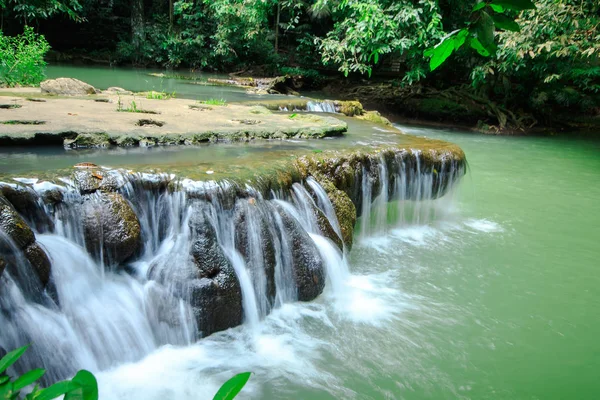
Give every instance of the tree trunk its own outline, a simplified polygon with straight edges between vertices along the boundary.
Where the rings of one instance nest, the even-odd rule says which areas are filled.
[[[281,12],[281,5],[279,1],[277,4],[277,12],[275,26],[275,52],[277,55],[278,51],[279,33],[280,16]]]
[[[135,61],[139,61],[140,55],[140,50],[141,46],[145,39],[144,26],[144,0],[131,0],[131,19],[132,39],[132,43],[135,53]]]

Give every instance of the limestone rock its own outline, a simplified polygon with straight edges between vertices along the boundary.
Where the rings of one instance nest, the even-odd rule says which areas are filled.
[[[276,207],[282,219],[286,236],[291,239],[291,244],[293,263],[293,271],[299,301],[311,301],[321,294],[325,285],[325,271],[324,262],[320,256],[316,246],[306,231],[300,226],[298,222],[279,206]]]
[[[193,307],[197,322],[198,328],[204,336],[242,324],[243,313],[241,288],[233,267],[218,243],[215,230],[207,219],[201,206],[194,208],[194,215],[190,222],[193,238],[191,253],[197,272],[196,279],[189,281],[190,303]]]
[[[36,242],[34,233],[23,219],[13,208],[4,197],[0,197],[0,233],[5,235],[14,244],[14,248],[10,243],[0,240],[0,258],[2,259],[0,269],[11,268],[14,274],[21,276],[31,276],[30,270],[26,270],[15,271],[15,269],[21,268],[25,265],[20,259],[21,255],[16,253],[21,253],[24,258],[31,266],[35,272],[40,283],[44,286],[48,283],[50,277],[51,263],[43,249]],[[28,280],[32,278],[24,278]]]
[[[47,93],[68,96],[78,96],[94,94],[98,92],[94,87],[82,81],[72,78],[58,78],[44,81],[40,83],[40,87],[43,93]]]
[[[267,202],[261,202],[257,204],[257,200],[240,199],[236,202],[235,209],[234,225],[235,227],[235,242],[236,248],[245,260],[246,266],[253,279],[256,280],[258,274],[264,273],[267,282],[266,295],[268,300],[272,305],[276,294],[275,275],[276,259],[273,234],[269,228],[270,209]],[[262,272],[258,269],[264,269]]]
[[[98,192],[85,198],[82,210],[84,214],[83,221],[84,234],[87,250],[97,258],[102,255],[109,264],[118,264],[124,261],[134,254],[139,249],[141,242],[141,228],[139,220],[128,201],[121,195],[117,193],[106,193]]]

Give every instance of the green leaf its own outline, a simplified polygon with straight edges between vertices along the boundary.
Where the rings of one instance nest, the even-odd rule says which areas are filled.
[[[520,27],[517,22],[516,22],[511,18],[503,14],[492,14],[492,18],[496,27],[496,28],[514,32],[520,32]]]
[[[494,39],[495,26],[493,20],[487,12],[481,12],[480,17],[475,26],[475,32],[478,39],[482,46],[492,53],[491,49],[493,49],[495,44]]]
[[[26,373],[18,378],[14,381],[13,386],[15,391],[19,390],[33,383],[42,377],[45,373],[45,369],[35,369]]]
[[[67,393],[64,400],[98,400],[98,388],[97,381],[93,374],[86,370],[80,370],[75,376],[72,380],[72,383],[78,388],[68,393]]]
[[[506,10],[500,5],[494,4],[490,4],[490,6],[495,12],[500,13],[502,13]]]
[[[0,376],[0,385],[3,385],[11,380],[10,379],[8,376],[4,375],[2,376]]]
[[[235,398],[245,385],[249,379],[251,374],[250,372],[244,372],[236,375],[223,384],[219,390],[214,397],[213,400],[230,400]]]
[[[0,399],[5,399],[10,398],[10,394],[12,393],[12,384],[13,383],[9,382],[8,383],[4,385],[0,385]]]
[[[29,345],[27,345],[12,351],[6,354],[0,361],[0,374],[4,372],[20,358],[23,354],[29,347]]]
[[[535,9],[536,7],[531,0],[492,0],[491,4],[499,5],[505,8],[505,9],[509,9],[513,10],[520,11],[528,9]]]
[[[444,40],[434,47],[430,61],[430,70],[433,71],[439,67],[452,53],[454,50],[455,45],[454,43],[456,39],[452,36],[444,38]]]
[[[475,5],[472,10],[472,12],[475,12],[485,7],[488,4],[484,1],[483,1],[476,4]]]
[[[39,395],[36,398],[36,400],[51,400],[63,395],[77,388],[77,386],[70,381],[63,381],[56,383],[49,387],[40,391]]]
[[[466,29],[461,29],[455,37],[454,42],[454,49],[457,50],[464,44],[469,33],[470,32]]]
[[[491,55],[491,54],[481,43],[476,37],[472,37],[470,43],[471,47],[476,50],[479,54],[486,57]]]

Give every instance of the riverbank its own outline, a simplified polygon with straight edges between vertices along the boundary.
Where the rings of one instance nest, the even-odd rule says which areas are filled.
[[[230,141],[247,141],[259,139],[320,138],[342,135],[347,129],[347,125],[338,119],[328,116],[275,114],[264,107],[228,104],[218,101],[205,103],[182,99],[148,99],[145,94],[139,95],[115,92],[71,98],[42,95],[39,89],[0,89],[0,145],[49,144],[63,144],[68,147],[129,146],[142,146]]]

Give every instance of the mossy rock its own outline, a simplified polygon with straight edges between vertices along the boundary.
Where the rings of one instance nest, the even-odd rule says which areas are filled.
[[[110,138],[108,134],[102,133],[79,133],[75,139],[65,139],[63,144],[67,147],[76,148],[87,148],[106,147],[110,147]]]
[[[335,103],[337,111],[343,114],[350,117],[362,115],[364,113],[364,109],[362,105],[359,101],[336,101]]]
[[[357,116],[357,118],[367,121],[388,126],[392,126],[392,124],[388,119],[384,117],[377,111],[365,111],[363,115]]]
[[[126,260],[138,250],[141,244],[141,227],[137,216],[128,201],[121,195],[117,193],[105,193],[99,192],[85,197],[83,207],[83,224],[85,241],[88,251],[98,259],[102,258],[109,264],[118,264]]]

